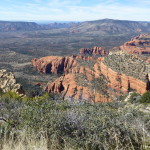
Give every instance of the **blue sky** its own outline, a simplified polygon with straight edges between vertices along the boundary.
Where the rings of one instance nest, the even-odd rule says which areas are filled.
[[[114,19],[144,21],[150,21],[150,0],[0,0],[0,20],[17,20],[24,21],[22,20],[31,21],[38,20],[67,21],[78,21],[95,20],[107,18]]]

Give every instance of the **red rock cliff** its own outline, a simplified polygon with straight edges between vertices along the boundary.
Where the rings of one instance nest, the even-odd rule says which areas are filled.
[[[49,64],[51,65],[50,72],[57,74],[60,70],[59,70],[62,66],[62,71],[66,72],[64,73],[66,74],[62,76],[53,82],[48,83],[46,88],[48,92],[59,93],[63,94],[66,99],[85,100],[95,102],[103,102],[110,101],[110,98],[109,98],[97,91],[92,91],[88,86],[80,85],[76,79],[77,75],[81,74],[85,76],[87,80],[86,82],[90,81],[92,82],[94,78],[99,78],[102,74],[109,81],[107,85],[108,89],[108,93],[109,93],[109,89],[112,89],[116,91],[116,93],[122,92],[124,93],[128,92],[129,89],[133,89],[139,93],[144,94],[147,90],[147,83],[130,76],[128,76],[124,74],[120,74],[107,66],[103,63],[104,58],[98,58],[92,69],[88,68],[87,66],[83,66],[77,63],[76,58],[80,59],[74,56],[70,57],[60,57],[48,56],[50,57],[46,57],[39,59],[40,60],[35,59],[32,61],[34,66],[41,72],[46,73],[48,72],[47,67]],[[79,56],[81,57],[79,58],[89,61],[93,59],[89,57],[88,58]]]
[[[101,69],[101,73],[109,80],[108,88],[109,87],[116,90],[117,91],[122,91],[124,93],[128,92],[128,91],[130,88],[133,89],[139,93],[143,94],[144,93],[147,91],[147,83],[130,76],[128,76],[124,74],[119,74],[119,73],[114,71],[106,66],[103,62],[100,62],[99,64]]]
[[[77,100],[93,102],[106,102],[110,101],[110,99],[101,94],[97,92],[93,93],[91,88],[84,86],[78,84],[76,80],[76,75],[72,73],[68,74],[67,74],[63,76],[62,76],[56,80],[52,83],[48,83],[46,90],[50,93],[56,93],[63,94],[65,99],[73,100]]]
[[[78,56],[65,57],[57,56],[46,56],[48,57],[43,57],[39,59],[35,58],[32,61],[33,66],[40,72],[43,73],[52,73],[56,74],[64,72],[69,72],[71,68],[72,68],[77,65],[76,59],[86,60],[89,61],[94,59],[92,57]]]
[[[148,71],[150,68],[148,68],[148,63],[143,63],[143,60],[140,60],[138,55],[131,55],[127,53],[138,54],[142,54],[146,52],[149,53],[149,44],[150,42],[147,34],[145,35],[141,35],[132,39],[132,41],[126,43],[120,47],[124,51],[120,51],[116,52],[114,51],[105,57],[100,57],[97,59],[93,57],[88,57],[80,55],[78,56],[65,57],[55,56],[49,56],[38,59],[33,59],[32,62],[34,66],[39,72],[44,73],[55,73],[53,74],[64,73],[61,77],[57,79],[53,82],[48,82],[46,89],[48,92],[59,93],[63,94],[66,99],[84,100],[96,102],[104,102],[111,100],[106,96],[104,91],[102,92],[95,90],[95,84],[91,85],[94,79],[98,79],[102,76],[104,76],[108,82],[107,83],[107,92],[111,97],[115,93],[116,95],[122,93],[127,93],[131,89],[132,89],[142,94],[146,92],[146,91],[150,89],[150,74]],[[106,55],[106,53],[103,48],[95,47],[92,50],[88,49],[81,49],[79,54],[101,55],[101,56]],[[101,80],[96,80],[98,85],[103,84],[99,82]],[[122,72],[119,71],[121,64],[122,66]],[[76,79],[81,76],[80,81]],[[100,90],[103,88],[101,85]],[[148,78],[145,78],[147,74]],[[149,59],[146,60],[149,62]]]
[[[130,39],[132,40],[125,43],[123,43],[125,44],[119,47],[121,48],[119,49],[124,50],[131,54],[141,54],[139,55],[144,54],[150,54],[150,34],[142,34],[138,36],[133,38],[134,39]]]
[[[101,47],[95,47],[97,46],[93,47],[92,49],[84,48],[80,49],[80,54],[83,55],[87,55],[100,56],[106,56],[109,52],[103,49],[105,48]]]

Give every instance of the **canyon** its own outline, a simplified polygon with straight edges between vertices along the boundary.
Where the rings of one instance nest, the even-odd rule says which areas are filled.
[[[41,73],[48,73],[61,74],[61,76],[54,81],[50,81],[44,89],[50,93],[58,93],[63,95],[63,99],[72,100],[86,101],[95,102],[106,102],[111,101],[116,98],[116,97],[129,92],[134,91],[138,93],[143,94],[150,89],[150,65],[148,61],[144,61],[142,58],[137,55],[142,55],[145,49],[148,53],[150,41],[148,39],[150,34],[144,34],[136,37],[131,40],[131,42],[127,42],[122,46],[119,47],[118,50],[113,50],[109,52],[104,50],[104,48],[100,47],[94,47],[91,49],[81,48],[79,55],[69,56],[64,57],[62,56],[49,56],[43,57],[39,59],[35,58],[32,61],[33,66]],[[130,45],[126,43],[136,43],[135,46],[123,46],[126,45]],[[140,47],[142,42],[142,47],[138,48]]]

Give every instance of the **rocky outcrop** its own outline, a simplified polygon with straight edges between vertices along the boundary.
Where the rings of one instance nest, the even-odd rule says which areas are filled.
[[[147,62],[150,63],[150,58],[149,59],[148,57]]]
[[[101,47],[95,47],[97,46],[93,47],[92,49],[84,48],[80,49],[80,54],[83,55],[97,56],[106,56],[109,52],[103,49],[105,48]]]
[[[39,59],[35,58],[32,61],[33,66],[41,73],[52,73],[56,74],[64,72],[70,72],[70,69],[77,65],[77,61],[75,60],[79,59],[89,61],[94,59],[92,57],[78,56],[65,57],[57,56],[46,56],[48,57],[43,57]]]
[[[150,34],[140,34],[139,36],[135,37],[129,41],[125,43],[119,48],[122,50],[124,50],[131,54],[138,54],[143,55],[141,54],[147,55],[145,54],[150,54]]]
[[[109,87],[118,91],[127,92],[129,92],[131,89],[137,91],[137,92],[142,94],[146,92],[146,91],[150,89],[150,77],[149,79],[150,73],[150,64],[146,62],[145,62],[137,56],[128,54],[123,51],[119,51],[111,53],[106,57],[105,57],[104,61],[99,63],[101,70],[101,72],[110,82],[108,86]]]
[[[5,70],[0,70],[0,89],[5,93],[11,91],[15,92],[21,95],[21,96],[24,95],[24,92],[21,85],[17,83],[16,82],[15,76],[12,74],[14,73],[8,72]]]
[[[32,63],[33,65],[39,72],[44,73],[52,73],[56,74],[60,73],[69,69],[74,65],[75,57],[67,57],[51,56],[46,56],[48,57],[39,58],[41,59],[36,59],[36,58],[32,60]]]
[[[44,73],[52,73],[56,74],[61,73],[64,74],[59,78],[54,81],[47,84],[46,90],[51,93],[59,93],[63,95],[64,99],[85,100],[93,102],[104,102],[109,101],[116,97],[120,95],[134,90],[135,91],[141,94],[145,93],[148,90],[150,90],[150,66],[149,61],[150,63],[149,57],[141,56],[134,54],[143,54],[143,48],[148,51],[150,35],[146,34],[144,35],[140,35],[132,39],[132,42],[127,42],[128,44],[123,45],[131,45],[127,47],[120,47],[121,51],[116,48],[112,51],[107,54],[104,49],[100,47],[95,47],[92,49],[80,49],[80,55],[68,57],[52,56],[45,57],[38,59],[33,59],[32,62],[34,66],[39,72]],[[104,57],[91,57],[88,55],[95,56],[106,56]],[[131,50],[132,48],[137,52],[134,52]],[[139,47],[141,51],[136,51]]]
[[[105,58],[103,62],[107,67],[112,69],[112,70],[121,74],[125,74],[125,75],[134,77],[135,78],[140,80],[145,81],[146,77],[150,72],[150,64],[142,59],[142,58],[136,55],[132,54],[128,54],[127,52],[123,51],[114,51],[116,52],[112,52],[106,57]]]
[[[71,100],[87,101],[90,102],[107,102],[111,100],[107,97],[98,92],[94,91],[87,86],[79,85],[76,78],[78,77],[75,74],[71,73],[70,73],[63,76],[62,76],[53,82],[49,82],[46,88],[46,90],[50,93],[58,93],[63,95],[64,99]],[[87,82],[89,81],[85,81],[83,82]],[[84,80],[83,77],[82,79]]]
[[[125,75],[126,74],[119,74],[119,73],[114,71],[110,68],[108,68],[105,64],[101,62],[100,64],[101,72],[109,81],[108,87],[113,89],[117,91],[123,91],[121,92],[126,93],[130,91],[131,89],[136,91],[137,92],[141,94],[143,94],[148,90],[146,89],[150,88],[149,86],[148,88],[148,82],[150,81],[145,82],[137,79],[133,77]]]
[[[46,90],[50,93],[58,93],[64,95],[64,99],[75,100],[84,100],[92,102],[107,102],[111,100],[114,96],[118,96],[122,93],[126,93],[130,91],[130,90],[134,90],[142,94],[146,92],[149,88],[150,84],[148,84],[149,80],[149,79],[145,82],[131,76],[126,75],[126,74],[115,71],[103,63],[105,63],[105,58],[98,58],[94,65],[93,64],[93,69],[91,69],[86,66],[78,65],[71,68],[68,74],[65,74],[53,82],[49,82],[47,85]],[[99,79],[100,76],[104,76],[106,78],[102,80],[106,80],[109,82],[105,83],[95,79]],[[103,87],[105,87],[104,91]]]

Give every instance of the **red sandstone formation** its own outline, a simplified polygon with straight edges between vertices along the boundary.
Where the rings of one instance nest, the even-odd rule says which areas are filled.
[[[69,74],[65,74],[67,75],[62,76],[56,80],[52,83],[48,83],[46,90],[50,93],[56,93],[63,94],[65,99],[74,100],[79,100],[83,101],[85,100],[91,102],[106,102],[110,101],[110,99],[97,92],[93,93],[91,89],[88,88],[90,87],[81,86],[77,83],[75,78],[76,78],[75,74],[71,73]]]
[[[132,40],[125,43],[123,44],[125,45],[120,46],[120,49],[123,50],[127,51],[129,54],[141,54],[139,55],[144,54],[150,54],[150,34],[142,34],[138,36],[133,38],[134,39],[130,39]]]
[[[77,68],[81,71],[75,71],[73,68],[72,73],[67,74],[62,76],[53,82],[49,82],[46,90],[51,93],[56,93],[63,94],[66,100],[67,99],[73,100],[71,99],[78,100],[84,100],[92,102],[106,102],[110,101],[110,98],[108,98],[103,95],[99,92],[95,91],[95,93],[94,94],[90,88],[89,90],[89,87],[82,86],[78,84],[75,78],[76,77],[76,73],[84,74],[85,75],[83,67],[81,65],[81,68]],[[108,86],[108,88],[114,89],[117,91],[122,91],[123,93],[127,93],[129,88],[131,88],[138,92],[142,94],[146,92],[147,88],[147,83],[144,82],[132,77],[128,76],[127,76],[124,74],[119,74],[106,66],[104,64],[100,58],[94,66],[94,71],[89,70],[86,75],[88,80],[92,80],[89,76],[93,77],[92,76],[94,75],[96,79],[97,78],[101,75],[104,75],[107,79],[109,81]]]
[[[109,87],[116,90],[117,91],[122,91],[123,93],[127,93],[130,88],[133,89],[139,93],[142,94],[146,92],[148,87],[147,88],[147,83],[130,76],[128,76],[124,74],[119,74],[119,73],[114,71],[106,66],[103,62],[99,62],[99,63],[99,68],[102,70],[98,72],[96,71],[96,75],[101,74],[102,74],[106,77],[109,82],[108,87]],[[95,71],[96,69],[97,71],[96,67],[98,66],[98,64],[95,64]]]
[[[94,59],[92,57],[78,56],[65,57],[47,56],[49,57],[45,57],[38,59],[33,59],[32,62],[35,68],[40,72],[45,73],[49,73],[51,72],[56,74],[60,72],[59,68],[60,69],[61,67],[61,71],[67,73],[56,80],[52,83],[48,83],[47,87],[47,91],[51,93],[51,92],[64,94],[65,95],[64,97],[68,99],[72,99],[79,100],[79,99],[96,102],[100,101],[103,102],[110,101],[110,99],[99,93],[95,91],[95,93],[91,92],[93,91],[87,87],[78,85],[78,84],[75,80],[76,74],[80,74],[85,75],[88,81],[92,81],[94,76],[95,76],[95,72],[86,66],[83,66],[79,64],[76,60],[78,59],[82,60],[91,61]],[[103,60],[101,59],[103,58],[99,58],[99,61]],[[52,67],[47,67],[50,66]]]
[[[34,66],[38,69],[39,72],[48,73],[46,72],[52,72],[56,74],[61,70],[59,70],[61,67],[63,72],[67,73],[56,80],[52,83],[48,83],[47,87],[47,91],[51,93],[51,92],[55,93],[59,93],[64,94],[65,99],[73,99],[78,100],[83,99],[88,101],[99,102],[104,102],[109,101],[111,100],[98,92],[93,93],[92,90],[87,87],[78,85],[78,84],[75,80],[76,73],[77,74],[82,74],[86,76],[88,80],[88,81],[92,81],[94,76],[94,78],[99,78],[100,75],[104,75],[109,82],[107,86],[108,86],[108,90],[110,88],[115,90],[118,91],[122,91],[123,93],[127,93],[129,89],[130,88],[131,88],[138,92],[142,94],[146,92],[147,88],[147,83],[144,82],[137,79],[133,77],[127,76],[124,74],[120,74],[107,67],[102,61],[105,58],[98,58],[92,70],[86,66],[82,66],[80,65],[76,62],[76,58],[78,58],[79,60],[79,55],[78,57],[74,56],[70,57],[61,57],[51,56],[47,57],[44,57],[40,59],[35,59],[32,61]],[[92,58],[88,57],[88,58],[82,56],[82,58],[80,55],[80,59],[91,60],[92,62]],[[50,63],[51,68],[49,68],[49,71],[47,69],[49,65]]]
[[[76,79],[77,75],[81,74],[85,76],[86,77],[88,81],[92,82],[94,78],[98,78],[102,75],[106,78],[108,82],[107,85],[108,89],[108,93],[111,95],[111,89],[118,92],[115,93],[123,92],[121,93],[126,93],[131,89],[135,90],[136,91],[141,94],[145,93],[148,89],[150,89],[148,82],[147,83],[134,77],[128,76],[125,74],[121,74],[113,70],[107,66],[103,63],[104,57],[100,57],[96,60],[92,57],[88,57],[80,55],[78,56],[65,57],[55,56],[49,56],[38,59],[33,59],[32,62],[34,66],[39,72],[44,73],[52,73],[56,74],[61,73],[66,73],[57,79],[53,82],[48,83],[46,88],[48,92],[59,93],[63,94],[65,99],[84,100],[96,102],[103,102],[110,101],[110,99],[99,92],[91,90],[88,86],[81,85],[81,84],[76,81]],[[136,37],[131,40],[131,42],[127,42],[122,46],[119,48],[121,49],[133,54],[135,53],[138,54],[150,53],[150,39],[150,34],[145,34],[147,35],[141,35]],[[103,48],[99,47],[94,47],[92,50],[88,49],[82,49],[80,50],[80,54],[89,54],[94,56],[96,55],[103,56],[107,54]],[[95,64],[92,68],[87,65],[82,64],[84,61],[88,63],[92,62],[92,60]],[[147,59],[147,62],[150,62],[150,59]],[[109,54],[112,55],[113,51]],[[114,61],[116,60],[111,60]]]
[[[48,57],[43,57],[39,59],[36,59],[36,58],[32,60],[32,63],[33,65],[39,72],[44,73],[50,73],[59,74],[57,73],[62,72],[67,69],[68,69],[74,65],[74,63],[75,57],[67,57],[51,56],[46,56]]]
[[[93,47],[92,49],[84,48],[80,49],[80,54],[83,55],[87,55],[100,56],[104,56],[108,54],[109,52],[104,50],[104,48],[102,47],[95,47],[97,46]]]
[[[149,59],[148,57],[147,62],[150,63],[150,58]]]
[[[139,93],[143,94],[144,93],[147,91],[147,83],[144,82],[132,77],[128,76],[127,76],[124,74],[120,74],[117,72],[116,72],[109,68],[105,65],[104,64],[100,58],[99,58],[95,64],[94,67],[94,71],[93,71],[89,69],[89,73],[88,70],[86,75],[85,72],[83,66],[79,67],[77,72],[77,67],[72,69],[71,73],[62,76],[56,80],[52,83],[48,83],[47,87],[47,91],[50,92],[63,94],[66,99],[82,100],[86,100],[92,102],[107,102],[111,100],[108,98],[96,91],[93,94],[92,90],[87,87],[79,85],[75,79],[76,75],[76,73],[83,74],[87,76],[88,81],[89,80],[93,80],[89,77],[91,77],[94,75],[95,78],[97,78],[101,75],[104,75],[107,79],[109,81],[108,86],[108,88],[114,89],[117,91],[122,91],[123,93],[127,93],[130,87]]]
[[[57,56],[46,56],[48,57],[43,57],[39,59],[35,58],[32,61],[33,66],[40,72],[43,73],[52,73],[56,74],[64,72],[70,72],[70,69],[74,67],[75,65],[76,67],[76,59],[80,59],[89,61],[94,59],[92,57],[78,56],[65,57]]]
[[[79,57],[74,56],[70,57],[62,57],[50,56],[48,57],[44,57],[40,59],[39,60],[35,59],[32,61],[34,65],[40,72],[44,72],[46,73],[48,72],[47,67],[50,63],[51,68],[49,68],[50,72],[52,72],[56,74],[61,70],[58,69],[62,68],[61,72],[62,71],[63,71],[69,74],[67,74],[54,81],[53,83],[48,83],[47,88],[48,92],[60,93],[65,95],[65,98],[82,99],[86,99],[90,101],[91,96],[95,98],[91,100],[95,102],[102,101],[109,101],[109,99],[99,93],[93,93],[88,87],[80,86],[78,84],[75,80],[75,75],[78,74],[82,74],[86,76],[89,81],[93,81],[93,77],[97,78],[101,75],[104,75],[109,82],[108,84],[108,88],[114,89],[117,91],[122,91],[123,93],[127,93],[130,87],[139,93],[144,94],[147,90],[147,83],[137,79],[133,77],[128,76],[124,74],[120,74],[107,67],[102,61],[105,58],[98,58],[92,70],[89,68],[85,66],[81,66],[76,62],[76,58],[79,58]],[[80,59],[91,60],[92,60],[90,57],[86,58],[87,57],[82,57],[80,56]],[[82,98],[81,97],[82,94]]]

